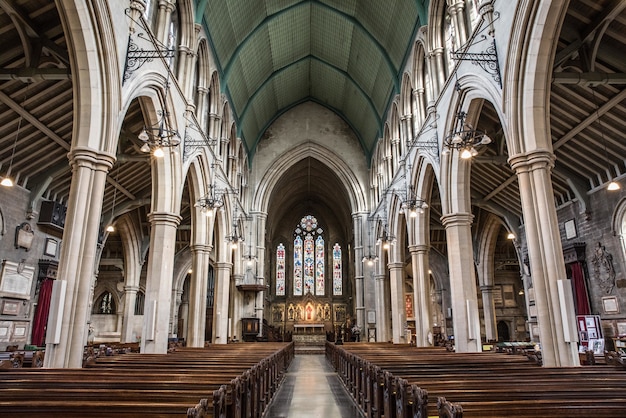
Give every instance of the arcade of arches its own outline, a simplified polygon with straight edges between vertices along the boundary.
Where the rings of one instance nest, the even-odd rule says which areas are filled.
[[[85,343],[139,341],[143,353],[163,353],[174,338],[192,347],[248,340],[281,340],[309,334],[429,346],[449,341],[459,353],[481,351],[484,344],[501,341],[526,341],[540,344],[545,366],[578,366],[578,351],[593,340],[626,346],[626,200],[623,189],[607,190],[608,185],[624,186],[626,153],[626,64],[621,53],[626,43],[626,3],[607,0],[497,2],[492,0],[397,0],[382,2],[307,0],[284,2],[265,1],[138,0],[86,1],[0,0],[0,178],[0,259],[0,345],[46,346],[45,367],[81,367]]]

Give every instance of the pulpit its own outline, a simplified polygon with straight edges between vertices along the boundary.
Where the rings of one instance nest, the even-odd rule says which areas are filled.
[[[256,341],[257,336],[259,332],[259,318],[242,318],[242,340],[246,342],[251,342]]]

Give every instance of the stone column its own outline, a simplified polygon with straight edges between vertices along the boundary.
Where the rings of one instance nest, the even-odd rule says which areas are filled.
[[[393,344],[403,343],[407,343],[405,334],[406,322],[406,313],[404,299],[404,264],[401,262],[394,262],[388,264],[390,271],[390,284],[392,332]]]
[[[171,15],[175,8],[175,0],[158,0],[159,8],[157,15],[156,38],[166,46],[170,47],[168,38],[170,22],[171,22]],[[176,45],[172,45],[173,48],[176,49]]]
[[[136,298],[139,286],[127,285],[124,288],[124,307],[122,327],[121,338],[121,342],[132,342],[136,341],[136,336],[133,335],[133,329],[135,314],[135,310]]]
[[[182,298],[183,288],[181,288],[172,290],[172,297],[174,301],[171,307],[171,321],[170,319],[171,327],[171,332],[172,336],[176,335],[176,338],[181,339],[181,335],[182,329],[178,329],[179,309],[182,302]]]
[[[206,314],[207,287],[210,261],[211,246],[204,244],[191,244],[192,258],[192,273],[189,284],[189,304],[187,328],[187,346],[192,347],[203,347],[205,340]]]
[[[469,213],[454,213],[442,216],[442,222],[446,230],[451,293],[451,300],[453,312],[453,321],[455,348],[457,352],[480,352],[482,349],[477,301],[476,277],[473,256],[471,229],[473,215]]]
[[[193,90],[194,86],[192,84],[195,79],[193,76],[193,72],[195,64],[196,56],[195,51],[187,45],[180,45],[178,48],[178,78],[179,82],[182,81],[181,89],[184,92],[187,103],[192,103],[195,108],[195,104],[193,98]]]
[[[196,111],[196,116],[200,130],[207,133],[207,136],[210,136],[210,129],[207,125],[207,102],[208,88],[199,86],[196,89],[197,98]]]
[[[256,238],[256,254],[257,258],[256,263],[256,275],[258,284],[264,286],[265,284],[265,266],[264,264],[266,252],[265,243],[265,233],[266,229],[267,213],[261,212],[255,212],[253,216],[256,221],[254,224],[256,228],[255,234]],[[259,335],[261,335],[263,325],[265,293],[263,290],[256,293],[256,317],[259,318]]]
[[[429,258],[428,259],[429,245],[417,245],[409,246],[409,251],[411,255],[413,271],[414,307],[414,312],[416,332],[416,347],[422,347],[432,346],[432,327],[431,300],[430,289]],[[429,342],[429,335],[431,335],[431,338]]]
[[[217,262],[215,268],[216,275],[214,297],[214,309],[213,342],[216,344],[226,344],[228,341],[228,326],[229,304],[230,279],[233,266],[232,262]]]
[[[378,273],[374,275],[375,281],[376,303],[376,338],[378,342],[388,342],[389,326],[388,316],[389,308],[385,295],[386,294],[385,287],[385,274],[384,273]]]
[[[448,6],[448,11],[451,17],[453,25],[455,29],[455,33],[457,37],[456,48],[463,46],[467,41],[468,32],[466,23],[465,8],[465,4],[464,0],[448,0],[449,8]]]
[[[176,231],[181,219],[180,215],[164,212],[151,212],[148,217],[151,227],[150,247],[147,270],[144,321],[141,339],[141,353],[167,353],[169,332],[173,276],[173,267],[175,251]]]
[[[66,215],[65,227],[59,260],[58,276],[57,280],[64,280],[67,286],[64,298],[64,307],[57,317],[52,311],[50,315],[48,329],[50,329],[50,321],[60,320],[61,331],[59,344],[47,344],[44,366],[48,368],[82,368],[84,347],[87,341],[88,331],[87,321],[90,315],[91,298],[97,259],[96,255],[103,198],[107,173],[113,165],[114,156],[101,154],[94,150],[83,148],[75,148],[69,154],[72,170],[72,177]]]
[[[517,172],[527,244],[530,268],[533,284],[543,363],[547,367],[567,367],[580,365],[575,334],[566,341],[566,327],[571,327],[571,321],[575,321],[574,312],[569,312],[567,306],[574,306],[571,298],[564,299],[564,307],[559,299],[558,281],[567,278],[566,274],[551,177],[550,173],[554,163],[554,155],[547,151],[539,150],[524,154],[519,154],[509,158],[510,166]]]
[[[484,285],[479,287],[482,293],[483,311],[485,327],[486,341],[497,341],[498,339],[496,321],[496,316],[493,295],[493,286],[488,285]]]
[[[354,239],[355,245],[354,249],[355,253],[354,259],[355,263],[355,301],[356,325],[360,328],[362,333],[361,337],[364,338],[364,334],[366,333],[365,314],[364,291],[364,273],[363,258],[365,255],[365,245],[369,244],[370,246],[367,256],[370,256],[372,251],[371,244],[366,242],[364,229],[368,229],[367,218],[367,213],[355,213],[353,216]]]
[[[445,75],[446,73],[443,52],[444,54],[444,48],[440,47],[432,49],[428,57],[429,65],[430,69],[429,74],[431,76],[432,98],[438,97],[442,87],[445,83]]]

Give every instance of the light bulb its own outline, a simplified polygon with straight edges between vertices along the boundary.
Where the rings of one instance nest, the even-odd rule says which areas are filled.
[[[415,208],[410,211],[410,217],[414,218],[417,217],[417,210]]]
[[[138,136],[138,137],[141,141],[146,142],[149,138],[149,137],[145,129],[145,127],[140,133]]]
[[[485,134],[484,136],[483,134],[482,141],[481,139],[480,144],[485,145],[490,144],[492,141],[490,137],[489,137]]]
[[[114,232],[115,230],[114,226],[111,224],[109,224],[106,228],[106,232]]]
[[[607,189],[607,190],[611,191],[615,191],[620,189],[620,185],[616,182],[615,181],[611,181],[608,186]]]
[[[150,152],[150,148],[148,144],[146,143],[145,143],[141,146],[140,150],[141,152],[146,153]]]
[[[515,235],[511,232],[509,232],[507,236],[507,239],[511,240],[515,239]]]
[[[463,159],[470,159],[472,156],[472,154],[470,150],[466,148],[461,153],[460,157]]]
[[[161,147],[157,147],[153,152],[153,155],[157,158],[161,158],[165,155],[163,150]]]
[[[0,183],[0,185],[7,187],[12,187],[15,185],[10,177],[4,177]]]

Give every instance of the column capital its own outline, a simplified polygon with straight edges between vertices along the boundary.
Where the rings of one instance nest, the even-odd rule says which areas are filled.
[[[384,280],[386,276],[385,274],[374,274],[374,276],[375,280],[379,281],[380,280]]]
[[[216,269],[232,269],[234,263],[221,261],[220,262],[216,262],[214,266],[215,266]]]
[[[555,157],[551,151],[542,149],[538,149],[525,153],[521,153],[510,157],[508,161],[514,171],[518,174],[525,172],[529,172],[538,169],[551,169],[554,167]]]
[[[178,227],[182,218],[181,216],[174,213],[164,212],[152,212],[148,214],[148,221],[152,224],[170,224],[171,226]]]
[[[128,286],[124,286],[124,291],[127,292],[134,292],[134,293],[138,292],[139,288],[139,286],[127,285]]]
[[[473,221],[474,215],[470,213],[452,213],[441,216],[442,225],[446,228],[454,226],[462,226],[471,225]]]
[[[213,247],[212,245],[206,244],[201,244],[197,243],[195,244],[191,244],[190,246],[190,250],[194,253],[209,253],[212,251]]]
[[[408,245],[409,252],[412,256],[414,254],[427,253],[430,249],[430,245],[424,244],[417,244],[413,245]]]
[[[116,159],[115,155],[84,147],[77,147],[70,150],[68,154],[68,158],[72,167],[79,166],[87,167],[108,172],[112,167]]]
[[[399,269],[403,269],[404,267],[404,263],[402,262],[392,262],[387,264],[388,268],[391,270]]]

